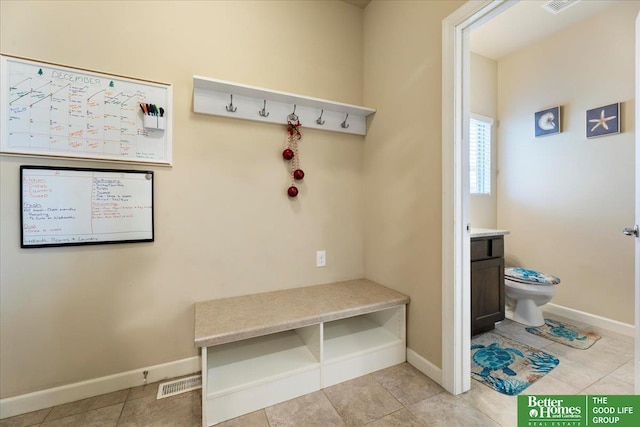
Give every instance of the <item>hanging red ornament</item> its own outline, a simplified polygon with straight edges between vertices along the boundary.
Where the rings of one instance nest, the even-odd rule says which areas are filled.
[[[295,180],[302,180],[304,177],[304,173],[301,169],[297,169],[293,172],[293,176]]]
[[[298,142],[303,138],[299,128],[301,126],[300,122],[295,114],[295,107],[294,109],[294,113],[288,116],[287,127],[287,143],[286,147],[282,153],[284,159],[290,161],[290,186],[287,190],[287,194],[292,198],[297,197],[299,191],[295,185],[295,180],[302,180],[306,174],[299,168],[299,163]]]
[[[287,160],[291,160],[294,156],[294,151],[288,148],[284,150],[282,154],[284,159]]]

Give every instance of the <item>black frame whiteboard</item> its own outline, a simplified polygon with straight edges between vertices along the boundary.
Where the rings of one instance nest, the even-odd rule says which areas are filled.
[[[29,248],[143,242],[154,242],[154,221],[153,188],[154,175],[152,171],[41,166],[21,165],[20,172],[21,248]]]

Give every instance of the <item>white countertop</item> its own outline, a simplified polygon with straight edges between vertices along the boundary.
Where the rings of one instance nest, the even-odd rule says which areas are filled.
[[[510,231],[506,230],[491,229],[481,228],[470,228],[470,238],[485,237],[502,236],[510,234]]]

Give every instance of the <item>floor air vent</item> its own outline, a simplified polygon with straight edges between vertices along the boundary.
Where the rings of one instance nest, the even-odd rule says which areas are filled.
[[[160,384],[158,390],[157,399],[165,398],[201,388],[202,381],[200,375],[196,375],[198,376],[193,376],[179,379]]]
[[[549,12],[555,15],[563,11],[572,6],[581,0],[551,0],[542,5],[543,8]]]

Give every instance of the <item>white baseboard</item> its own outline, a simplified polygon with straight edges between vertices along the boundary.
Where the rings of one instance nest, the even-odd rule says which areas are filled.
[[[577,310],[551,303],[548,303],[542,307],[542,311],[564,317],[568,319],[589,324],[589,325],[605,329],[631,337],[635,337],[635,329],[634,325],[629,324]]]
[[[144,385],[143,371],[148,371],[146,384],[166,379],[190,374],[201,370],[201,364],[199,355],[189,358],[147,367],[57,387],[8,398],[0,399],[0,419],[6,418],[95,396],[129,388]]]
[[[407,347],[407,362],[423,373],[437,383],[437,384],[442,385],[442,370],[438,367],[414,351]]]

